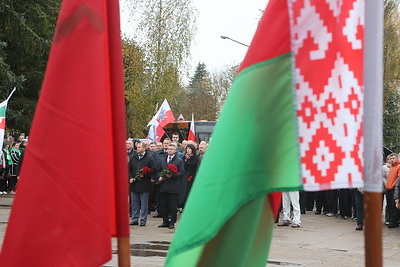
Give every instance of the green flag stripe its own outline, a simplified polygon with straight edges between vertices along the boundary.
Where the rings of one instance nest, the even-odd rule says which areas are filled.
[[[268,196],[262,196],[242,206],[232,218],[226,222],[217,235],[211,241],[204,245],[178,255],[168,264],[172,266],[264,266],[266,265],[274,221],[272,211],[268,200]],[[246,226],[245,233],[243,228],[244,224]]]
[[[252,66],[242,71],[235,80],[213,134],[211,142],[200,168],[179,226],[176,233],[168,255],[167,262],[178,253],[200,246],[215,236],[227,220],[244,204],[258,197],[272,192],[297,190],[301,189],[299,154],[295,113],[291,66],[291,54],[288,53],[273,59]]]

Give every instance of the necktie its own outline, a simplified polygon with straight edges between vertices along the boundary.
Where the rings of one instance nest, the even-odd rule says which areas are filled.
[[[168,164],[172,159],[172,157],[170,155],[168,158]]]
[[[143,157],[143,155],[139,155],[139,159],[140,161]]]

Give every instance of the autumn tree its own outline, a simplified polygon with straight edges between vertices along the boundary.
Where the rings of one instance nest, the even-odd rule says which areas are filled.
[[[211,80],[213,89],[217,98],[218,108],[219,112],[220,111],[227,96],[238,71],[239,65],[234,65],[230,66],[226,66],[220,70],[219,70],[211,75]]]
[[[181,82],[182,74],[188,57],[190,52],[190,48],[196,29],[195,23],[197,14],[193,4],[192,0],[135,0],[126,4],[131,7],[133,17],[137,18],[136,32],[135,38],[140,46],[143,50],[144,56],[145,74],[146,78],[144,88],[147,104],[153,106],[160,105],[165,98],[169,101],[170,105],[174,108],[176,103],[175,99],[180,95],[182,87]]]
[[[127,122],[127,134],[131,137],[142,137],[146,129],[146,125],[150,118],[151,111],[149,111],[149,107],[146,103],[146,96],[144,90],[143,90],[145,82],[144,69],[144,56],[143,52],[136,43],[136,42],[126,37],[123,40],[123,57],[124,71],[125,91]]]

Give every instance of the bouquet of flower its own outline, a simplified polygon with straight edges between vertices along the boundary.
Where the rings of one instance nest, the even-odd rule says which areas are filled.
[[[138,181],[139,180],[144,179],[145,176],[152,171],[152,169],[148,167],[143,167],[143,168],[136,172],[136,174],[134,178],[133,179],[134,181]]]
[[[161,178],[162,176],[163,180],[167,180],[171,178],[166,175],[171,175],[176,174],[178,173],[178,169],[175,165],[171,164],[168,164],[167,167],[167,169],[164,169],[161,173]],[[156,184],[160,184],[158,183],[160,182],[156,183]]]

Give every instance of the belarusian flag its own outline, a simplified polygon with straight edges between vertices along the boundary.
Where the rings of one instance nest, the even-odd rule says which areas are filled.
[[[7,99],[0,103],[0,144],[3,144],[5,130],[6,124],[6,111],[8,102],[14,92],[15,92],[16,88],[14,88],[10,94]]]
[[[363,28],[363,0],[328,1],[292,0],[270,0],[245,58],[241,65],[214,131],[212,141],[203,160],[168,254],[166,266],[266,266],[274,220],[280,201],[280,191],[294,191],[302,189],[302,180],[311,189],[317,190],[353,186],[362,186],[362,102],[363,82],[362,78]]]

